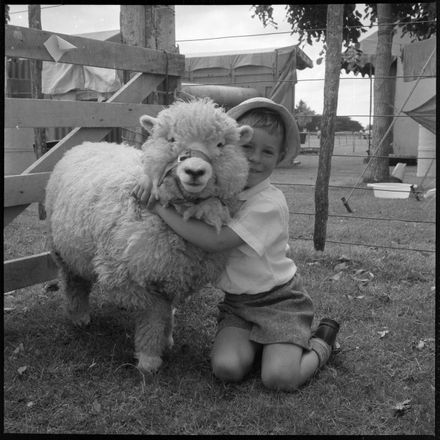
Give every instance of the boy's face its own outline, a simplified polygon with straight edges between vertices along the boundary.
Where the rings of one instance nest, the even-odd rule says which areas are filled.
[[[255,127],[251,141],[241,147],[245,154],[249,163],[249,174],[247,182],[247,188],[253,187],[270,176],[277,165],[281,150],[282,142],[282,135],[278,134],[270,134],[264,129]]]

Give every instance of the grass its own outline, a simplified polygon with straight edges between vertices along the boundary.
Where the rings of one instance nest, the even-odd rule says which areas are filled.
[[[401,251],[363,246],[350,246],[328,243],[323,253],[312,250],[313,217],[291,214],[291,244],[293,255],[315,304],[316,322],[326,315],[341,322],[339,341],[341,349],[308,384],[293,394],[266,390],[260,381],[258,364],[242,384],[224,384],[215,379],[210,370],[209,355],[215,332],[217,303],[222,297],[217,290],[209,287],[198,293],[178,310],[176,318],[175,345],[167,355],[162,369],[154,376],[145,376],[136,369],[133,355],[133,323],[129,313],[107,302],[97,287],[92,298],[92,324],[85,330],[77,330],[67,322],[62,312],[63,296],[61,291],[48,292],[42,284],[18,290],[5,297],[4,342],[4,433],[182,434],[238,434],[415,435],[434,435],[435,414],[434,357],[435,318],[434,313],[435,258],[433,253]],[[374,243],[396,247],[434,249],[435,237],[433,225],[335,218],[330,217],[326,238],[334,241]],[[416,220],[435,220],[435,205],[413,200],[376,200],[370,192],[358,190],[353,197],[356,215],[406,218]],[[42,252],[45,241],[43,222],[37,221],[37,205],[33,205],[5,229],[5,259]],[[305,187],[283,187],[291,211],[313,212],[313,190]],[[347,215],[337,191],[330,192],[330,213]]]

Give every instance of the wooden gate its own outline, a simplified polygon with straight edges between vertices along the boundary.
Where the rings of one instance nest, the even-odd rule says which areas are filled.
[[[50,61],[54,61],[43,44],[54,34],[74,45],[76,49],[66,52],[59,61],[67,63],[93,66],[137,72],[130,81],[105,102],[60,101],[39,99],[5,99],[5,127],[56,127],[71,126],[76,127],[46,153],[19,175],[5,176],[4,195],[4,227],[8,224],[32,203],[44,201],[46,183],[54,166],[67,150],[85,141],[101,141],[113,127],[139,127],[139,117],[143,114],[156,115],[164,106],[142,103],[164,80],[168,83],[181,77],[184,71],[184,56],[145,48],[101,41],[28,28],[5,25],[5,56]],[[37,255],[11,260],[4,262],[4,292],[22,288],[56,278],[57,271],[48,251]]]

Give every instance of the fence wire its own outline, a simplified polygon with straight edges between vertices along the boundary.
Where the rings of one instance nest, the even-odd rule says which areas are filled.
[[[328,218],[341,218],[347,220],[365,220],[381,222],[398,222],[428,225],[428,226],[435,225],[436,221],[420,220],[412,220],[399,218],[374,217],[355,215],[353,213],[349,215],[328,214]],[[338,244],[348,246],[361,246],[371,248],[376,248],[387,249],[395,251],[412,251],[426,253],[434,253],[436,250],[388,246],[381,244],[350,242],[326,239],[326,243]],[[243,86],[262,83],[270,83],[274,80],[241,80],[232,84],[230,83],[215,82],[207,84],[194,84],[195,87],[201,85],[214,85]],[[217,37],[197,39],[177,40],[177,42],[204,41],[219,39],[248,37],[288,33],[293,32],[275,32],[273,33]],[[350,197],[355,190],[364,191],[373,191],[373,188],[359,186],[359,181],[355,186],[345,185],[329,185],[329,190],[335,191],[341,189],[347,189],[351,191]],[[391,118],[410,118],[410,116],[398,111],[397,114],[389,115],[373,115],[369,114],[363,115],[338,115],[336,116],[355,117],[369,117],[377,118],[382,117]],[[420,75],[416,76],[412,75],[408,76],[401,75],[397,76],[384,76],[383,79],[404,79],[408,77],[416,78],[417,82],[423,79],[432,78],[436,78],[436,75],[423,75],[423,70]],[[356,154],[339,154],[333,153],[331,157],[340,158],[390,158],[390,156],[368,156]],[[143,141],[148,138],[148,134],[125,127],[120,129],[121,132],[135,135],[135,139],[140,139]],[[280,82],[293,84],[297,83],[316,81],[324,81],[326,78],[302,78],[295,80],[283,80]],[[274,184],[281,187],[286,186],[315,187],[315,184],[303,183],[292,183],[274,182]],[[362,76],[346,77],[340,77],[341,81],[354,79],[359,80],[371,81],[372,77],[366,77]],[[316,213],[308,212],[289,211],[291,215],[312,216]],[[290,237],[295,240],[313,241],[313,238],[307,238],[302,236]],[[29,96],[29,92],[15,92],[15,96]],[[308,131],[307,135],[311,136],[316,133]],[[435,159],[435,157],[425,157],[423,159]],[[25,80],[29,75],[23,74]],[[435,113],[430,113],[429,116],[435,116]],[[15,74],[11,74],[10,78],[14,78]],[[308,116],[318,116],[313,113]],[[193,85],[189,84],[185,87],[190,87]],[[16,70],[11,70],[10,74],[14,72]],[[380,78],[374,76],[374,80]],[[124,135],[120,136],[124,141]],[[13,69],[12,65],[8,68]],[[429,202],[432,203],[433,197]],[[357,147],[353,144],[353,148]]]

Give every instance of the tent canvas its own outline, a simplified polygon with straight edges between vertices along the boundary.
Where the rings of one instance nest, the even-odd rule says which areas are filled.
[[[403,159],[417,157],[419,138],[419,123],[426,128],[435,126],[436,66],[435,56],[431,59],[414,89],[414,85],[429,57],[436,48],[436,37],[416,42],[411,42],[412,37],[408,34],[403,35],[399,29],[393,37],[392,48],[392,61],[395,66],[395,91],[393,104],[396,117],[393,128],[393,156]],[[364,75],[375,75],[374,68],[377,46],[377,31],[359,42],[361,52],[358,58],[354,72]],[[349,69],[348,62],[344,62],[342,68]],[[403,111],[400,115],[396,114],[399,110]]]
[[[411,110],[406,110],[405,113],[413,119],[432,133],[436,135],[436,96],[434,96],[421,105]]]
[[[100,100],[108,98],[122,86],[120,79],[116,70],[112,69],[44,61],[42,68],[42,92],[50,96],[55,99],[76,99],[80,100],[95,99]],[[79,34],[76,36],[95,39],[102,41],[119,42],[121,38],[119,31],[106,31],[93,33]]]
[[[237,51],[229,52],[193,55],[185,56],[185,74],[184,79],[193,83],[198,83],[227,86],[256,88],[260,96],[268,97],[284,105],[293,113],[294,107],[294,85],[297,81],[296,70],[300,70],[313,67],[313,63],[307,55],[297,46],[289,46],[281,48],[241,52]]]
[[[42,92],[52,99],[104,99],[110,96],[121,87],[120,78],[115,70],[88,66],[72,65],[67,63],[43,61],[42,74]],[[8,85],[7,96],[16,97],[31,97],[29,59],[19,58],[7,59],[5,65],[5,77]],[[117,43],[121,43],[121,35],[119,30],[78,34],[76,36]]]
[[[415,42],[404,47],[402,52],[403,62],[404,81],[409,82],[416,81],[420,74],[422,68],[425,66],[423,76],[431,76],[435,78],[437,69],[436,60],[436,38],[431,38],[426,40]],[[436,135],[436,94],[421,104],[403,111],[421,125]]]

